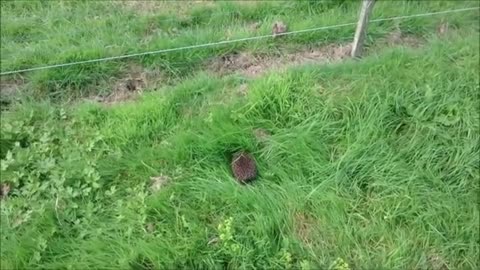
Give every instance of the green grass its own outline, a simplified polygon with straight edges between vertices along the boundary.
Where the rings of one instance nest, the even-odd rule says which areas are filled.
[[[304,1],[276,2],[265,1],[258,4],[242,5],[222,1],[210,6],[195,5],[184,12],[184,16],[174,16],[175,8],[165,9],[140,15],[136,8],[126,8],[118,1],[62,1],[58,3],[50,1],[2,1],[1,34],[1,70],[5,71],[112,56],[198,44],[259,35],[270,34],[273,21],[283,20],[292,31],[321,26],[353,22],[357,16],[359,3],[346,1],[317,3]],[[139,64],[148,69],[161,68],[170,81],[179,82],[204,66],[206,59],[229,53],[248,51],[258,54],[271,54],[283,49],[296,50],[301,47],[350,41],[354,32],[354,26],[335,29],[294,35],[277,40],[268,39],[242,43],[135,58],[130,61],[113,61],[41,71],[25,74],[27,82],[25,88],[29,96],[41,98],[67,99],[112,91],[112,86],[107,84],[109,78],[122,76],[131,64]],[[408,2],[378,3],[373,17],[378,18],[477,6],[477,2],[431,1],[424,3]],[[433,32],[444,17],[453,25],[476,25],[476,12],[468,12],[399,21],[400,28],[407,33],[421,34]],[[381,37],[395,28],[395,21],[372,24],[369,32],[372,38]],[[260,22],[260,27],[257,31],[251,30],[251,23]]]
[[[280,72],[273,70],[260,78],[249,79],[236,75],[222,77],[198,70],[202,64],[191,66],[169,86],[143,94],[139,99],[111,106],[86,101],[65,103],[38,88],[53,82],[56,86],[50,90],[67,99],[102,90],[91,86],[104,83],[128,66],[126,61],[28,74],[25,91],[39,95],[22,99],[1,114],[1,182],[12,186],[8,198],[1,201],[1,269],[176,269],[180,268],[223,269],[477,269],[480,252],[478,226],[480,219],[478,206],[480,158],[479,66],[478,11],[444,16],[456,29],[443,38],[432,33],[442,18],[434,17],[403,22],[400,26],[404,31],[424,37],[427,43],[421,48],[396,47],[379,50],[359,61],[348,60],[338,64],[301,66]],[[183,23],[178,39],[134,46],[140,38],[132,28],[145,26],[151,15],[133,16],[132,10],[114,9],[106,2],[48,2],[2,2],[2,70],[70,59],[129,52],[159,45],[184,45],[191,41],[206,42],[220,34],[217,29],[232,28],[237,36],[247,35],[240,26],[250,18],[265,17],[268,22],[279,12],[296,29],[326,23],[344,22],[356,12],[356,3],[312,8],[307,2],[288,3],[266,2],[257,9],[242,5],[239,22],[225,19],[218,15],[209,20],[194,19],[196,14],[234,10],[233,4],[221,2],[207,10],[192,11],[186,18],[196,23]],[[76,53],[90,46],[95,32],[85,34],[82,44],[68,52],[67,35],[83,36],[73,30],[76,24],[60,23],[62,30],[57,33],[30,27],[42,10],[49,11],[39,19],[54,25],[53,17],[68,18],[69,23],[97,13],[105,24],[99,30],[98,47],[78,57]],[[203,60],[229,50],[276,54],[275,43],[264,41],[234,46],[131,60],[147,68],[171,66],[176,60],[192,61]],[[232,179],[229,167],[229,156],[241,148],[254,154],[260,175],[252,185],[241,186]],[[397,8],[382,1],[374,10],[379,17],[475,5],[470,2],[398,2]],[[349,36],[354,29],[331,31],[319,42],[320,33],[286,38],[282,46],[291,50],[340,40],[335,34]],[[373,40],[383,37],[395,26],[392,22],[370,27]],[[170,181],[157,192],[151,191],[150,177],[165,176]],[[261,127],[271,134],[265,141],[258,140],[253,132]],[[127,42],[119,50],[103,48],[105,43]],[[246,83],[248,91],[245,97],[236,96],[237,89]],[[299,14],[315,14],[311,17],[294,16],[287,5],[294,5]],[[122,36],[109,35],[117,30],[126,34]],[[43,47],[57,39],[57,46]],[[152,18],[171,18],[163,13]],[[52,16],[63,9],[65,16]],[[329,15],[317,19],[316,13]]]

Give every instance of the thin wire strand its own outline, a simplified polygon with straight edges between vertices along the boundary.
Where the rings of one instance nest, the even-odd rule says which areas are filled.
[[[268,35],[264,35],[230,40],[226,40],[202,44],[192,45],[181,47],[171,48],[131,54],[116,56],[95,59],[59,64],[50,65],[17,70],[2,72],[0,76],[5,75],[27,72],[54,68],[71,66],[75,65],[100,62],[114,60],[129,58],[148,55],[164,53],[187,50],[221,45],[269,38],[274,37],[270,34]],[[451,10],[418,14],[400,16],[376,19],[370,21],[370,23],[402,19],[428,16],[451,13],[467,11],[478,10],[479,6],[474,8],[466,8]],[[319,27],[276,34],[278,36],[282,36],[324,30],[356,25],[356,21],[351,23],[347,23],[335,25]]]

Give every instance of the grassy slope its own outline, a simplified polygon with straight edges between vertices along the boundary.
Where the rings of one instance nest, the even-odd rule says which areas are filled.
[[[171,15],[178,10],[161,8],[156,12],[143,13],[134,8],[123,8],[119,2],[99,1],[46,1],[42,2],[2,1],[1,32],[1,70],[3,71],[110,56],[197,44],[271,33],[271,26],[275,20],[285,21],[291,31],[350,22],[357,16],[358,3],[348,1],[341,5],[330,2],[319,4],[302,1],[279,2],[267,1],[252,5],[238,5],[228,2],[220,2],[214,5],[194,5],[180,16]],[[271,54],[282,48],[297,49],[301,46],[350,41],[355,27],[345,27],[337,29],[307,33],[284,38],[280,42],[269,39],[223,46],[136,58],[126,61],[113,61],[30,73],[25,75],[29,84],[24,87],[28,94],[38,97],[69,98],[110,91],[109,78],[119,76],[133,64],[139,64],[149,69],[161,68],[169,79],[177,81],[198,69],[206,59],[224,54],[243,50]],[[477,2],[431,1],[423,3],[398,1],[393,4],[379,2],[376,7],[374,17],[387,17],[475,6]],[[428,18],[417,18],[399,22],[403,31],[418,34],[434,31],[444,16],[436,16]],[[390,21],[371,25],[370,31],[371,37],[379,37],[393,30],[396,23]],[[448,14],[449,21],[454,25],[469,22],[471,26],[476,23],[475,13]],[[250,25],[260,21],[260,28],[255,31]]]
[[[146,94],[140,101],[108,108],[89,103],[68,107],[42,102],[26,103],[2,115],[2,180],[15,184],[9,199],[2,203],[1,264],[3,269],[32,267],[57,268],[123,268],[153,265],[161,268],[196,267],[221,267],[327,268],[339,257],[353,268],[433,268],[444,263],[455,269],[476,269],[479,252],[478,241],[479,144],[478,77],[479,48],[478,31],[465,24],[465,29],[441,40],[432,38],[428,46],[420,51],[398,48],[360,61],[331,66],[312,66],[276,73],[247,82],[249,91],[244,99],[231,97],[231,92],[246,80],[237,77],[215,78],[208,74],[200,74],[164,91]],[[238,186],[230,177],[227,156],[240,147],[255,153],[261,176],[253,186]],[[159,193],[150,194],[149,177],[167,175],[172,180]],[[266,142],[258,142],[253,135],[254,128],[265,128],[273,134]],[[465,15],[464,23],[473,19]]]

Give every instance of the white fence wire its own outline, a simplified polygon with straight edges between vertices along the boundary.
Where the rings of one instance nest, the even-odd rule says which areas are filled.
[[[270,38],[274,37],[270,34],[268,35],[264,35],[228,40],[224,40],[215,42],[185,46],[151,51],[128,54],[94,59],[78,61],[74,62],[57,64],[35,67],[23,69],[1,72],[0,76],[21,73],[55,68],[72,66],[76,65],[108,61],[129,58],[141,56],[159,54],[179,51],[202,48],[215,46],[235,43]],[[397,20],[429,16],[452,13],[479,10],[479,7],[473,7],[471,8],[466,8],[425,13],[382,18],[370,20],[369,23]],[[276,34],[276,36],[282,36],[332,29],[348,26],[353,26],[357,24],[356,22],[347,23],[327,26],[323,26],[314,28],[292,31]]]

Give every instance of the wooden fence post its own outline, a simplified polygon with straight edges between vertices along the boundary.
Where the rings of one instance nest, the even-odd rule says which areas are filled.
[[[368,22],[369,20],[369,16],[372,10],[375,3],[375,0],[363,0],[362,6],[359,19],[358,22],[354,39],[352,47],[351,56],[354,58],[360,57],[363,48],[364,40],[366,35]]]

